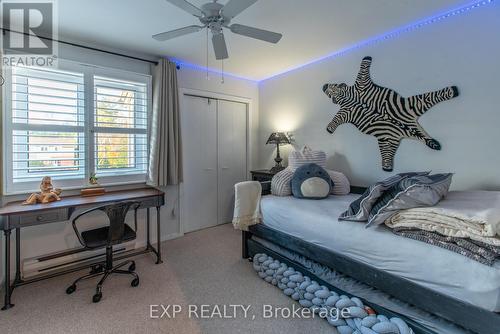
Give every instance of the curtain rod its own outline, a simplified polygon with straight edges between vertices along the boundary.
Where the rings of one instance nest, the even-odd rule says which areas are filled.
[[[115,52],[100,49],[74,43],[50,38],[31,34],[25,32],[21,32],[5,28],[0,28],[5,35],[5,32],[11,32],[39,38],[72,46],[86,49],[99,52],[123,57],[136,60],[153,64],[158,66],[158,62],[142,58],[136,57]]]

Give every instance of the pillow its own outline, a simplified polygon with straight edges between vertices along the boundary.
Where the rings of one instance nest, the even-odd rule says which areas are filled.
[[[297,198],[320,199],[328,197],[332,188],[332,182],[329,175],[325,169],[314,163],[310,163],[297,168],[293,176],[291,184],[292,186],[292,195]]]
[[[334,195],[346,195],[350,193],[350,183],[346,176],[343,173],[326,169],[328,170],[326,170],[330,177],[334,185],[332,188],[331,194]]]
[[[292,196],[291,181],[295,171],[288,167],[274,175],[271,181],[271,194],[277,196]]]
[[[297,168],[308,163],[315,163],[324,168],[326,165],[326,153],[322,151],[315,151],[306,146],[305,146],[300,150],[295,150],[290,152],[288,160],[288,167],[276,174],[271,181],[271,194],[277,196],[292,196],[291,182],[294,172]]]
[[[318,165],[323,168],[326,168],[326,153],[323,151],[315,151],[305,145],[301,150],[295,150],[290,153],[288,159],[288,166],[294,171],[301,166],[306,165],[304,164],[314,163]]]
[[[383,224],[385,221],[401,210],[419,207],[426,207],[435,205],[448,194],[449,188],[451,184],[453,174],[449,173],[445,174],[438,174],[423,176],[424,175],[411,177],[402,180],[396,185],[395,185],[380,197],[374,205],[370,213],[367,226]]]
[[[290,167],[288,167],[274,175],[271,181],[271,194],[277,196],[292,196],[291,182],[294,172]],[[343,173],[331,170],[326,169],[334,185],[331,192],[332,195],[345,195],[350,193],[350,183],[346,176]]]
[[[402,180],[408,177],[424,175],[428,175],[430,172],[412,172],[408,173],[403,173],[392,176],[384,180],[371,185],[363,194],[363,195],[351,203],[347,211],[344,212],[340,215],[339,220],[354,221],[368,221],[370,212],[377,199],[381,197],[386,190],[397,184]]]

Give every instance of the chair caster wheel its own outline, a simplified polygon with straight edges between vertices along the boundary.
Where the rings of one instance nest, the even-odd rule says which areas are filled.
[[[100,293],[96,293],[93,297],[92,299],[93,303],[97,303],[101,300],[102,296],[102,293],[98,292]]]
[[[69,286],[66,290],[66,292],[68,295],[74,293],[76,290],[76,285],[73,285]]]
[[[128,271],[132,272],[135,271],[136,267],[135,262],[132,262],[129,267],[128,270]]]
[[[133,287],[137,287],[139,284],[139,278],[134,278],[131,282],[131,286]]]

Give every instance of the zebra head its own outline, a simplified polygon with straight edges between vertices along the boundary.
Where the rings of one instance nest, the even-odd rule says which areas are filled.
[[[339,104],[346,96],[346,94],[348,87],[345,83],[340,83],[342,84],[326,84],[323,86],[323,90],[326,95],[330,98],[331,98],[333,103],[335,104]]]

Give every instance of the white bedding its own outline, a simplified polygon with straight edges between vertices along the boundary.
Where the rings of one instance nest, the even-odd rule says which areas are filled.
[[[491,311],[500,312],[500,260],[492,268],[479,263],[459,254],[421,242],[394,235],[387,227],[382,226],[366,229],[363,223],[343,221],[339,222],[338,217],[358,195],[348,195],[344,196],[332,196],[323,200],[309,200],[286,197],[264,196],[261,201],[262,222],[267,226],[357,260],[377,268],[410,280],[423,286]]]
[[[433,232],[437,232],[443,235],[462,238],[468,238],[488,244],[500,247],[500,192],[492,191],[453,191],[448,194],[446,198],[433,207],[422,207],[403,210],[394,215],[386,221],[386,225],[391,228],[415,228]]]

